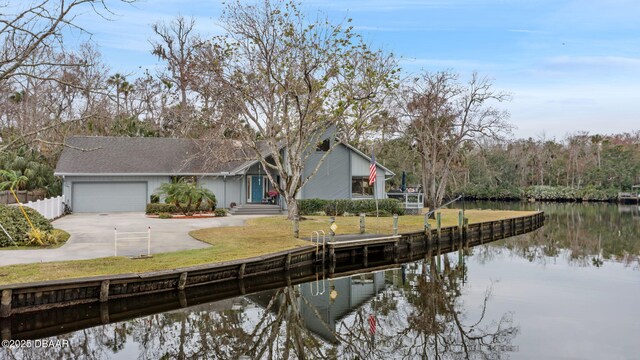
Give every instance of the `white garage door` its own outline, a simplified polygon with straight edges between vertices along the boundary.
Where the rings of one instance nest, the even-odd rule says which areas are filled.
[[[74,183],[72,193],[73,212],[144,212],[147,201],[147,182],[110,182],[108,183]]]

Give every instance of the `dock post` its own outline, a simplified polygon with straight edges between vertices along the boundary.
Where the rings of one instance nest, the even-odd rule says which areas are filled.
[[[437,239],[440,244],[441,240],[441,214],[442,213],[438,212],[436,214],[436,219],[437,235],[438,239]]]
[[[469,239],[468,233],[469,225],[469,219],[467,218],[463,218],[463,241],[468,247]],[[480,237],[482,240],[482,223],[480,223]]]
[[[360,218],[360,234],[364,234],[365,232],[365,218],[366,214],[365,213],[361,213],[359,214]]]
[[[11,335],[11,322],[9,318],[0,318],[0,339],[4,341],[5,340],[11,340],[12,336]]]
[[[364,267],[368,267],[368,247],[366,244],[363,248],[363,263]]]
[[[295,238],[299,238],[299,216],[295,216],[293,222],[293,230],[294,236]]]
[[[181,308],[184,308],[188,307],[188,304],[185,292],[184,291],[180,291],[178,294],[178,298],[179,302]]]
[[[458,236],[461,241],[463,238],[463,233],[464,219],[464,215],[462,210],[459,210],[458,219]]]
[[[101,302],[99,306],[99,310],[101,322],[103,324],[108,324],[110,321],[109,311],[109,307],[108,303],[105,302]]]
[[[101,283],[100,292],[99,302],[104,302],[108,301],[109,294],[110,280],[103,280]]]
[[[182,272],[184,273],[181,273],[179,278],[177,290],[182,291],[185,289],[186,285],[187,278],[188,274],[187,272]]]
[[[330,241],[334,241],[335,233],[333,229],[332,230],[332,225],[334,225],[335,221],[335,217],[331,216],[329,219],[330,228],[329,229]]]
[[[182,273],[180,273],[180,277],[178,280],[178,290],[183,291],[184,289],[187,285],[187,273],[186,271]]]
[[[441,271],[441,256],[440,251],[438,251],[436,256],[436,262],[437,272],[440,273]]]
[[[398,235],[398,216],[399,215],[395,214],[393,216],[393,236]]]
[[[10,316],[11,314],[12,298],[12,290],[10,289],[3,289],[2,292],[0,304],[0,318],[5,318]]]

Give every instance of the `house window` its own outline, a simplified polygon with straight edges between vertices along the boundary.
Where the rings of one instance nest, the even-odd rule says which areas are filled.
[[[329,151],[330,147],[330,139],[328,138],[326,139],[324,139],[321,143],[320,141],[317,145],[316,151],[325,152]]]
[[[374,187],[373,185],[369,185],[369,181],[368,177],[352,177],[352,197],[369,197],[373,196],[373,191]]]

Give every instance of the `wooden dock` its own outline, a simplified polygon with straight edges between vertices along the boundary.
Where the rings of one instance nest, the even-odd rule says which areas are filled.
[[[164,293],[180,293],[192,288],[232,282],[241,295],[247,292],[245,285],[253,278],[268,276],[285,277],[292,281],[291,273],[300,272],[306,273],[324,259],[329,275],[336,274],[338,269],[345,266],[351,271],[368,269],[372,266],[379,266],[379,259],[391,259],[392,263],[398,264],[420,258],[429,253],[441,253],[464,246],[471,246],[530,232],[544,225],[544,214],[540,212],[531,215],[502,220],[441,228],[386,236],[371,236],[343,241],[329,241],[320,252],[327,257],[318,256],[316,246],[312,245],[258,257],[215,264],[210,264],[178,269],[140,274],[126,274],[0,286],[1,295],[0,314],[3,323],[16,315],[81,305],[106,303],[121,299],[130,299],[151,294],[158,298]],[[2,339],[10,338],[10,333],[2,332]]]

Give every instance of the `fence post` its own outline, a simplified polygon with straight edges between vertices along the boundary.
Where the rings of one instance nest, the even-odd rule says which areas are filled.
[[[393,236],[398,235],[398,216],[399,215],[395,214],[393,216]]]
[[[117,256],[117,229],[118,228],[114,227],[114,256]]]
[[[360,213],[360,234],[364,234],[365,232],[365,213]]]
[[[148,226],[148,230],[147,247],[147,256],[150,256],[150,247],[151,231],[150,226]]]

